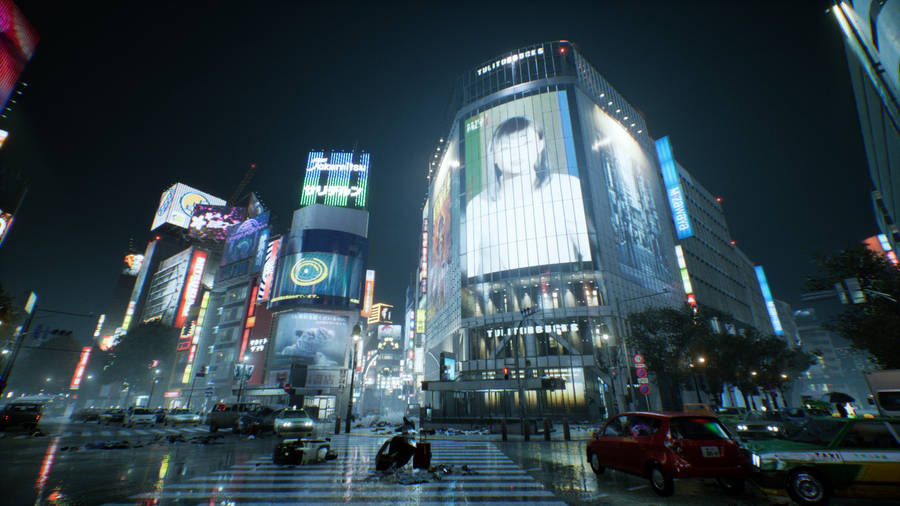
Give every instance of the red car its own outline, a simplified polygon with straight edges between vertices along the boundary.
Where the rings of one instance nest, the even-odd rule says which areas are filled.
[[[609,420],[587,445],[586,455],[593,471],[600,475],[606,467],[649,478],[652,489],[660,496],[670,496],[674,491],[673,479],[688,478],[716,478],[728,494],[741,494],[744,489],[744,480],[749,474],[749,463],[746,456],[721,422],[713,416],[693,413],[630,412],[620,414]]]

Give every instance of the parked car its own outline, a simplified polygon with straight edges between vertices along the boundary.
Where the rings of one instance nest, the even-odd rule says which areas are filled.
[[[104,410],[99,416],[98,419],[98,424],[103,424],[108,425],[112,423],[124,423],[127,415],[126,411],[123,409],[115,408]]]
[[[20,427],[29,430],[35,430],[42,416],[42,411],[43,407],[41,403],[14,401],[6,405],[0,412],[0,428],[6,429],[14,427]]]
[[[748,411],[745,407],[719,407],[716,409],[715,416],[730,429],[734,429],[741,419],[745,417]]]
[[[877,499],[895,499],[900,496],[900,418],[849,419],[843,418],[816,418],[810,420],[800,431],[788,440],[766,440],[749,442],[745,446],[751,450],[751,478],[764,492],[782,495],[786,493],[796,502],[806,505],[826,504],[831,496]]]
[[[207,416],[206,424],[207,422],[210,432],[215,432],[220,428],[233,428],[240,417],[244,415],[251,415],[263,407],[261,404],[253,403],[227,404],[219,403]]]
[[[674,491],[674,479],[689,478],[716,478],[728,494],[742,493],[749,468],[748,458],[720,421],[713,416],[681,413],[629,412],[620,414],[609,420],[588,444],[586,450],[587,459],[595,473],[600,474],[607,467],[648,478],[653,491],[661,496],[670,496]]]
[[[274,432],[275,428],[275,419],[277,411],[269,407],[261,406],[259,408],[242,414],[238,417],[232,427],[233,432],[244,434],[255,434],[267,432]]]
[[[165,425],[194,424],[199,424],[201,420],[200,414],[189,411],[186,409],[172,409],[166,416],[164,421]]]
[[[139,407],[133,407],[128,410],[127,422],[125,423],[129,426],[140,425],[142,424],[147,425],[156,425],[156,414],[147,408]]]
[[[797,430],[799,426],[787,416],[781,412],[771,411],[767,412],[759,411],[750,411],[742,420],[736,424],[736,433],[739,438],[749,440],[753,439],[774,438],[783,438],[787,437]]]
[[[167,410],[163,408],[157,408],[156,410],[152,410],[156,417],[156,423],[161,424],[165,422],[167,415],[168,410]]]
[[[84,421],[82,422],[96,421],[98,420],[102,410],[95,408],[86,408],[76,412],[71,415],[71,420],[76,421]]]
[[[293,408],[284,409],[277,412],[274,421],[274,431],[279,436],[293,436],[308,435],[313,433],[315,429],[315,425],[314,421],[304,409]]]

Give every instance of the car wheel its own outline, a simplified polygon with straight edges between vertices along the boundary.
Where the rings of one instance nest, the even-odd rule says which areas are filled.
[[[805,469],[801,469],[793,472],[789,475],[786,487],[788,495],[796,502],[803,505],[820,505],[825,504],[829,501],[831,493],[829,485],[821,476],[814,472]]]
[[[717,481],[727,495],[742,495],[745,489],[745,480],[741,478],[718,478]]]
[[[590,465],[593,472],[598,475],[603,473],[605,469],[600,463],[599,457],[597,453],[591,451],[590,458]]]
[[[672,495],[674,491],[674,483],[671,477],[658,465],[654,465],[650,468],[649,479],[651,487],[656,494],[662,497],[667,497]]]
[[[209,432],[213,433],[217,432],[218,428],[216,424],[212,423],[210,423],[209,426]]]

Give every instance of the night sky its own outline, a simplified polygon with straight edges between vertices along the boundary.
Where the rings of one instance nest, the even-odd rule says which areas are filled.
[[[350,149],[355,145],[373,154],[370,182],[370,268],[377,270],[375,299],[403,306],[405,289],[417,259],[426,160],[439,138],[447,134],[446,111],[455,77],[502,53],[535,42],[562,39],[573,40],[610,83],[644,115],[653,138],[670,135],[676,159],[712,192],[722,197],[732,235],[751,259],[765,267],[775,297],[796,304],[812,253],[841,249],[877,232],[869,199],[870,186],[840,33],[834,20],[818,2],[624,2],[536,3],[450,2],[385,5],[341,3],[329,6],[273,1],[225,3],[214,9],[154,2],[19,2],[22,9],[43,36],[23,77],[30,85],[9,118],[0,122],[11,134],[0,156],[4,165],[21,169],[32,179],[28,196],[0,254],[0,282],[14,295],[37,290],[44,308],[81,312],[104,312],[130,239],[143,251],[161,191],[178,181],[227,199],[253,161],[261,167],[249,187],[260,195],[284,231],[299,200],[302,171],[310,148]]]

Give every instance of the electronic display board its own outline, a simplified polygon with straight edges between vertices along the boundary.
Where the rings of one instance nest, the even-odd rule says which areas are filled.
[[[351,330],[347,316],[312,312],[290,312],[278,315],[276,322],[274,352],[277,357],[285,357],[317,365],[344,366]]]
[[[32,57],[39,39],[39,34],[30,23],[12,0],[0,0],[0,37],[3,41],[0,45],[0,109],[5,107],[14,91],[20,75],[27,63]]]
[[[220,206],[214,205],[198,204],[194,206],[190,223],[188,236],[195,239],[221,242],[226,240],[229,228],[239,224],[246,219],[246,209],[242,207]]]
[[[224,200],[207,193],[197,190],[181,183],[176,183],[162,194],[151,228],[152,231],[167,223],[183,229],[189,229],[194,208],[197,204],[206,205],[216,205],[221,206],[227,204]]]
[[[221,265],[228,265],[243,260],[255,257],[257,254],[259,241],[268,225],[269,217],[269,212],[266,212],[256,217],[248,219],[229,229],[226,241],[225,248]]]
[[[367,201],[367,185],[370,157],[369,153],[362,153],[331,151],[311,151],[308,156],[300,202],[301,207],[316,204],[321,204],[339,207],[365,208]]]

